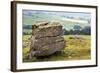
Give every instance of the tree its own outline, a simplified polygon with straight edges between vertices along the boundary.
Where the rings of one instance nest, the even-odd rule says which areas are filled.
[[[80,34],[81,28],[82,30],[81,26],[77,25],[76,25],[72,28],[74,28],[73,34]]]
[[[64,29],[63,30],[63,34],[65,35],[69,35],[70,34],[68,30]]]
[[[90,26],[86,26],[81,30],[81,34],[82,33],[86,35],[90,35],[91,33],[91,27]]]
[[[23,29],[32,29],[32,25],[23,25]]]
[[[73,28],[75,29],[73,30],[81,30],[81,26],[77,25],[76,24]]]

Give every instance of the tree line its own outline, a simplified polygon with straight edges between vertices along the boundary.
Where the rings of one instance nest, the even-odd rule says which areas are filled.
[[[74,34],[79,35],[91,35],[91,27],[89,26],[85,26],[83,29],[81,26],[77,25],[76,24],[73,28],[73,29],[68,30],[64,29],[64,35],[76,35]]]
[[[67,30],[68,29],[63,29],[64,33],[62,34],[67,35],[91,35],[91,27],[89,26],[85,26],[83,29],[82,27],[78,25],[74,25],[73,29]],[[31,35],[32,33],[32,32],[28,30],[32,30],[32,25],[24,25],[26,26],[22,26],[24,27],[22,28],[26,30],[22,32],[24,33],[22,34],[27,35]]]

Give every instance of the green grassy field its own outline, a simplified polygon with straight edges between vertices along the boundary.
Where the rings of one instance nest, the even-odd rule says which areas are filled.
[[[80,39],[74,39],[70,38],[74,36],[75,35],[65,35],[63,36],[66,41],[66,47],[64,48],[64,52],[62,53],[56,53],[50,56],[43,58],[35,58],[34,56],[34,58],[30,60],[29,58],[28,60],[28,56],[29,52],[28,54],[30,47],[29,38],[32,36],[29,35],[23,35],[23,62],[33,62],[48,61],[54,61],[69,60],[82,60],[91,59],[91,55],[90,57],[91,51],[91,47],[90,49],[91,43],[91,39],[89,38],[92,38],[88,35],[77,35],[82,38]]]

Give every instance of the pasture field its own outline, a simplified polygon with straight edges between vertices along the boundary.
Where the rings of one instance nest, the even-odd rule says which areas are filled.
[[[65,61],[70,60],[84,60],[91,59],[91,36],[89,35],[79,35],[77,36],[81,38],[71,38],[76,36],[74,35],[65,35],[63,36],[66,41],[66,47],[65,47],[63,52],[62,53],[60,52],[61,53],[56,53],[50,56],[46,57],[42,57],[38,58],[34,57],[35,58],[31,59],[28,58],[30,46],[30,39],[31,35],[23,35],[23,62],[35,62],[50,61],[60,61],[67,60]]]

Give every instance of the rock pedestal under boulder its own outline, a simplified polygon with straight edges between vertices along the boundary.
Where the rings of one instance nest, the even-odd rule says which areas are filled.
[[[41,22],[43,23],[38,23],[32,26],[32,35],[31,40],[30,51],[30,55],[33,56],[47,56],[52,54],[58,51],[62,51],[65,47],[65,41],[63,37],[62,38],[63,33],[62,26],[60,23],[56,22]]]

